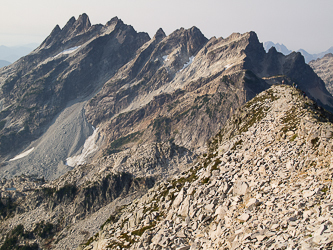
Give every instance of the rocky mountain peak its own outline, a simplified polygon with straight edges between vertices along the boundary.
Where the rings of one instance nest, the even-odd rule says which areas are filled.
[[[166,37],[166,35],[162,28],[159,28],[156,33],[155,32],[154,39],[155,39],[159,41]]]
[[[271,47],[268,51],[268,54],[277,54],[278,52],[275,47]]]
[[[56,36],[60,31],[61,33],[61,29],[59,25],[57,24],[54,28],[50,34],[50,37]]]
[[[322,58],[333,58],[333,53],[329,53],[327,54]]]
[[[106,24],[106,26],[114,25],[119,21],[123,22],[116,16],[112,18],[111,17],[110,22],[109,20]]]
[[[91,24],[88,16],[85,13],[79,16],[79,17],[74,24],[75,28],[76,31],[77,29],[77,32],[83,32],[88,30],[91,26]]]
[[[75,17],[72,17],[66,24],[63,28],[61,32],[62,39],[65,41],[67,41],[74,37],[78,35],[86,32],[91,26],[91,24],[89,18],[86,14],[81,14],[77,20],[75,20]]]
[[[67,22],[63,28],[62,29],[63,32],[66,32],[71,29],[76,21],[76,19],[73,15]]]

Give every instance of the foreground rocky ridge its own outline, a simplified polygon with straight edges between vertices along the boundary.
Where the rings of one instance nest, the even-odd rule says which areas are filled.
[[[134,200],[131,204],[121,207],[113,213],[103,226],[102,230],[87,242],[81,249],[246,249],[331,249],[333,241],[332,211],[332,136],[333,130],[332,115],[320,108],[300,91],[291,87],[281,85],[272,87],[267,91],[263,92],[237,111],[224,128],[210,143],[210,151],[202,156],[193,167],[174,178],[161,182],[140,199]]]

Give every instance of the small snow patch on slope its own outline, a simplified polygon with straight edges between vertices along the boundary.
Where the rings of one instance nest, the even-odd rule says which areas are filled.
[[[169,61],[168,55],[166,55],[161,58],[165,61]]]
[[[84,147],[81,154],[71,157],[67,158],[66,161],[66,165],[73,167],[78,166],[76,165],[81,165],[85,163],[88,156],[97,151],[98,147],[96,144],[96,142],[98,138],[98,129],[100,128],[96,128],[91,136],[89,136],[86,140],[84,144]]]
[[[64,54],[69,54],[74,52],[82,46],[76,46],[71,48],[70,48],[63,51],[56,55],[55,57],[57,57]]]
[[[225,69],[227,69],[233,66],[233,64],[227,64],[225,67]]]
[[[195,57],[193,56],[190,57],[188,62],[184,64],[183,68],[179,71],[181,71],[185,69],[187,67],[194,61]]]
[[[34,147],[20,154],[9,160],[10,161],[14,161],[22,158],[30,154],[34,149]]]

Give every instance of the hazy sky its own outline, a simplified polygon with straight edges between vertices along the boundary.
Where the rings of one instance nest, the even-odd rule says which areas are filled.
[[[292,50],[304,49],[310,53],[322,52],[333,46],[333,0],[227,0],[167,0],[79,0],[1,0],[0,17],[0,45],[12,46],[30,43],[41,43],[58,23],[61,29],[72,16],[76,18],[83,13],[87,13],[92,24],[100,23],[104,24],[113,17],[117,16],[127,24],[131,25],[138,31],[148,32],[151,38],[160,27],[168,34],[181,27],[188,28],[196,25],[208,39],[213,36],[220,37],[226,37],[235,32],[243,33],[252,30],[257,33],[261,42],[270,41],[277,43],[282,43]]]

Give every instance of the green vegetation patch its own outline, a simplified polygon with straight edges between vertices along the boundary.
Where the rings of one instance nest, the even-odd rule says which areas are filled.
[[[132,231],[132,235],[142,236],[143,233],[147,230],[149,230],[156,226],[156,222],[154,220],[152,223],[147,226],[145,226],[137,230]]]
[[[290,141],[294,141],[297,137],[299,135],[295,134],[290,138]]]
[[[18,225],[12,230],[7,234],[5,240],[3,244],[0,248],[0,250],[6,250],[10,249],[17,250],[36,250],[40,249],[37,243],[32,243],[34,244],[26,243],[30,240],[35,240],[37,236],[41,237],[43,239],[47,239],[51,238],[55,235],[57,227],[51,223],[47,222],[45,224],[43,220],[42,222],[38,223],[33,231],[29,231],[25,230],[23,225],[21,224]]]
[[[284,128],[283,126],[282,130],[285,133],[289,131],[295,131],[299,125],[300,119],[297,112],[295,111],[297,110],[294,106],[292,109],[288,111],[284,117],[283,116],[282,123],[284,124]]]
[[[114,140],[106,150],[105,149],[104,156],[107,155],[108,155],[122,151],[120,149],[120,148],[125,145],[131,142],[137,141],[142,136],[143,132],[137,131],[139,132],[132,133],[118,139]]]
[[[242,138],[241,140],[237,141],[231,149],[232,150],[236,150],[238,145],[239,147],[243,142]]]

